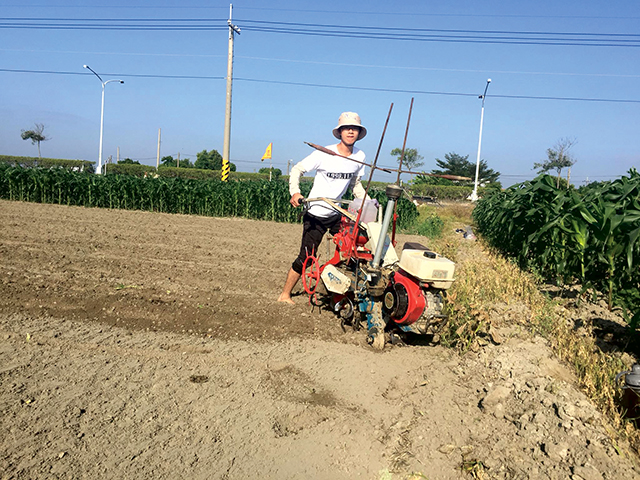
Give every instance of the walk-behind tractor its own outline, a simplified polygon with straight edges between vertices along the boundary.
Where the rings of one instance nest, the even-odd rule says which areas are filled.
[[[446,315],[442,313],[443,303],[442,292],[451,286],[454,279],[455,263],[418,243],[405,243],[399,257],[388,233],[394,214],[395,205],[402,192],[401,188],[395,185],[387,185],[386,192],[389,200],[385,211],[376,207],[376,200],[352,201],[346,210],[333,200],[324,198],[308,200],[325,202],[342,215],[340,232],[327,239],[327,250],[335,246],[333,256],[320,266],[318,252],[309,252],[303,267],[303,284],[312,304],[316,306],[328,305],[340,318],[342,326],[350,325],[356,330],[366,323],[369,343],[376,349],[382,349],[388,339],[395,342],[405,336],[403,332],[430,336],[429,340],[436,338],[446,321]]]
[[[376,166],[393,106],[389,110],[375,158],[371,166],[371,171],[365,191],[368,195],[374,170],[398,174],[395,184],[387,185],[386,192],[388,202],[384,211],[369,197],[353,200],[345,210],[339,202],[326,198],[307,199],[303,203],[308,206],[312,202],[324,202],[341,215],[340,229],[327,243],[329,260],[320,265],[318,252],[309,252],[303,265],[302,278],[305,291],[309,294],[309,302],[315,306],[327,305],[342,319],[342,328],[349,324],[355,329],[366,323],[369,344],[381,351],[388,339],[394,342],[412,334],[427,336],[427,340],[436,340],[447,319],[443,312],[443,293],[454,281],[455,263],[418,243],[405,243],[399,256],[395,249],[396,205],[403,191],[400,186],[400,174],[405,173],[446,178],[450,180],[472,180],[464,177],[403,170],[402,165],[413,104],[412,98],[398,169],[390,169]],[[307,144],[330,155],[342,156],[323,147],[308,142]],[[391,239],[388,233],[393,222]],[[343,158],[360,163],[348,157]]]
[[[436,340],[447,318],[443,313],[443,292],[450,287],[454,280],[455,266],[453,262],[418,243],[405,243],[399,256],[395,249],[396,205],[404,190],[399,186],[401,173],[441,177],[453,180],[471,180],[465,177],[402,170],[402,165],[413,102],[412,98],[402,152],[397,170],[378,167],[377,161],[393,106],[391,104],[376,156],[371,166],[371,172],[365,190],[368,194],[374,170],[380,170],[388,173],[397,172],[397,183],[386,186],[387,205],[384,211],[369,197],[353,200],[346,209],[333,199],[321,198],[304,200],[305,205],[315,202],[324,202],[341,215],[341,227],[337,234],[327,239],[329,260],[320,265],[318,252],[309,252],[303,265],[302,280],[311,304],[315,306],[328,305],[341,319],[342,326],[351,325],[355,330],[366,324],[369,343],[376,349],[383,349],[388,337],[392,342],[415,333],[426,337],[428,341]],[[331,155],[342,156],[323,147],[308,142],[312,147]],[[387,233],[393,223],[392,237]]]

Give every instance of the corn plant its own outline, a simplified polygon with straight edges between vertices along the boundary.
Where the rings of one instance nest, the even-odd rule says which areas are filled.
[[[60,168],[43,169],[14,166],[0,163],[0,198],[12,200],[52,203],[90,207],[145,210],[150,211],[224,217],[231,216],[294,223],[299,221],[299,210],[291,208],[288,184],[284,181],[251,180],[223,182],[217,179],[204,179],[200,180],[176,177],[145,178],[129,175],[97,175],[76,172]],[[399,223],[401,227],[410,225],[418,216],[416,207],[406,199],[402,199],[398,204]],[[301,182],[302,195],[307,196],[311,187],[310,182]],[[386,198],[383,192],[377,192],[374,196],[386,204]]]
[[[640,256],[640,176],[633,168],[629,174],[615,181],[596,184],[580,190],[557,188],[554,179],[547,175],[542,175],[531,181],[516,185],[480,201],[472,214],[479,231],[491,245],[506,255],[515,258],[520,266],[537,271],[545,278],[559,282],[579,281],[585,287],[605,293],[610,310],[615,305],[619,305],[634,318],[639,318],[636,312],[640,311],[640,273],[638,267]]]

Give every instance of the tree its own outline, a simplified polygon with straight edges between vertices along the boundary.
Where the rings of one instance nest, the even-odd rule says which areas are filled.
[[[139,161],[135,161],[128,157],[123,160],[118,161],[117,163],[120,164],[135,164],[140,165],[140,163]]]
[[[165,156],[160,160],[160,164],[165,167],[193,168],[194,166],[188,158],[179,161],[178,165],[178,160],[173,158],[173,156]]]
[[[44,124],[36,123],[33,130],[21,130],[21,138],[24,140],[31,140],[33,144],[37,144],[38,150],[39,158],[41,158],[41,154],[40,143],[46,141],[50,139],[50,137],[45,136],[43,132],[45,128]]]
[[[547,149],[547,160],[540,163],[534,163],[534,169],[538,169],[538,173],[544,173],[550,170],[556,170],[558,175],[557,180],[557,189],[560,185],[561,172],[563,168],[569,168],[578,161],[567,151],[577,143],[576,140],[565,137],[557,141],[555,145],[551,148]]]
[[[221,170],[222,168],[223,159],[219,152],[214,149],[210,151],[204,150],[197,154],[197,158],[194,164],[195,168],[203,169],[216,170]],[[236,171],[236,165],[230,162],[230,171]]]
[[[463,157],[453,152],[444,155],[445,161],[436,158],[436,165],[442,169],[433,169],[430,173],[464,176],[472,179],[472,183],[475,183],[476,163],[472,162],[468,160],[468,155]],[[492,183],[497,182],[501,173],[488,168],[487,164],[485,160],[481,160],[479,164],[478,177],[478,184],[483,186]]]
[[[403,169],[412,170],[420,167],[424,164],[423,160],[423,156],[419,154],[417,149],[405,149],[404,156],[402,161]],[[392,156],[395,156],[399,165],[402,154],[402,149],[396,148],[390,152]]]
[[[271,172],[272,176],[276,179],[278,179],[282,174],[281,170],[282,169],[270,167],[272,168],[266,167],[264,167],[259,169],[258,173],[264,174],[268,174]]]
[[[171,156],[163,156],[160,161],[160,165],[164,166],[165,167],[176,167],[177,165],[177,161]]]

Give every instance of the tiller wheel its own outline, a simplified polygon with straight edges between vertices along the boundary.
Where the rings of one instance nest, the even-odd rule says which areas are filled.
[[[317,259],[314,255],[308,255],[303,264],[302,274],[303,286],[307,294],[311,295],[310,296],[315,294],[320,277],[320,270],[319,263]]]

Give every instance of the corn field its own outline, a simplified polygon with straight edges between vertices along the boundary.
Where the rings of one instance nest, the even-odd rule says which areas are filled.
[[[236,217],[294,223],[299,221],[299,210],[291,208],[288,184],[284,181],[251,180],[223,182],[219,180],[201,180],[177,178],[143,178],[126,175],[99,175],[75,172],[59,168],[44,169],[16,167],[0,164],[0,199],[102,208],[143,210],[159,212],[221,217]],[[408,200],[403,199],[398,204],[399,225],[401,229],[410,224],[418,217],[417,208]],[[301,182],[302,195],[307,196],[311,187],[309,182]],[[383,204],[387,203],[383,192],[370,192]]]
[[[577,190],[556,187],[556,179],[548,175],[542,175],[533,180],[516,185],[502,192],[496,193],[480,201],[472,214],[479,231],[490,244],[504,254],[515,259],[521,267],[537,271],[543,278],[563,284],[578,282],[583,288],[605,293],[610,310],[614,305],[620,306],[629,321],[636,325],[640,319],[640,241],[640,174],[633,168],[627,175],[613,182],[599,182]]]

